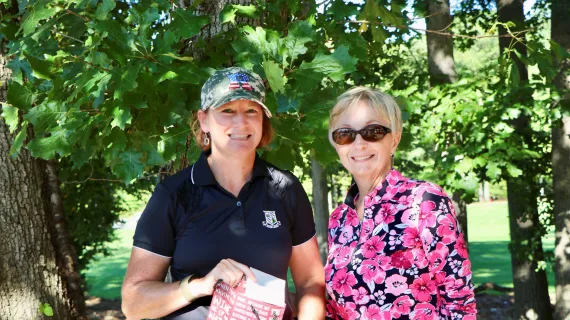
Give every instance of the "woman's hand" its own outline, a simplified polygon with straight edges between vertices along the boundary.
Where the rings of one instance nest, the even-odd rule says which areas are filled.
[[[213,294],[214,287],[218,280],[221,280],[233,287],[238,285],[244,275],[249,279],[253,281],[257,281],[253,273],[247,266],[231,259],[223,259],[204,277],[194,281],[199,289],[201,295],[207,296]]]

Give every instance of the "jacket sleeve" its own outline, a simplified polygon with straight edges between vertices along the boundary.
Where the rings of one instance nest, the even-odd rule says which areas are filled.
[[[467,245],[458,224],[454,207],[452,202],[442,189],[432,184],[425,188],[421,188],[420,205],[420,213],[419,226],[420,234],[429,264],[429,271],[431,276],[436,282],[439,300],[440,314],[450,319],[462,315],[463,320],[476,320],[476,305],[472,280],[471,263],[468,256]]]

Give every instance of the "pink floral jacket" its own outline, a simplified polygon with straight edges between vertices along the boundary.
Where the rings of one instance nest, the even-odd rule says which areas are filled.
[[[396,170],[391,170],[385,180],[364,199],[364,218],[360,220],[354,208],[354,201],[358,191],[356,184],[351,187],[345,201],[331,214],[329,222],[329,254],[325,269],[328,295],[327,308],[327,319],[417,319],[426,320],[453,319],[474,320],[476,312],[471,267],[465,242],[457,223],[455,210],[449,198],[440,187],[428,182],[412,180],[404,177]]]

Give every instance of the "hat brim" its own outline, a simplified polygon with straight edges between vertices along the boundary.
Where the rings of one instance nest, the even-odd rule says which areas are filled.
[[[252,95],[247,94],[247,91],[243,91],[238,95],[231,95],[222,99],[219,100],[211,104],[209,108],[215,109],[220,107],[225,104],[233,101],[242,100],[247,100],[255,102],[259,104],[264,110],[268,118],[269,118],[273,117],[268,107],[262,102],[258,99],[257,99]]]

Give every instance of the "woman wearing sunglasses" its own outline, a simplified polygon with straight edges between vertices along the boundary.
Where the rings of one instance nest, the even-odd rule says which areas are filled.
[[[393,157],[401,138],[402,128],[401,112],[397,104],[391,96],[370,88],[356,87],[341,95],[331,111],[329,126],[329,139],[335,148],[344,167],[353,175],[355,184],[350,187],[345,201],[331,214],[329,222],[329,254],[325,270],[328,295],[327,319],[453,319],[474,320],[476,312],[471,267],[465,242],[457,222],[452,202],[441,188],[431,183],[407,178],[393,168]]]

